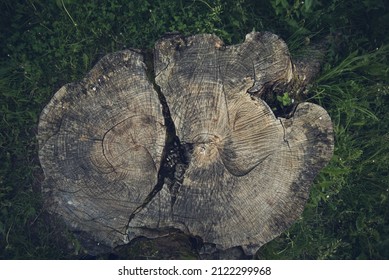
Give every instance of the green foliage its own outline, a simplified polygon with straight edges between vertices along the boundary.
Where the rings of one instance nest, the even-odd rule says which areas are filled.
[[[388,29],[389,15],[384,0],[347,1],[335,0],[322,1],[270,0],[184,0],[128,1],[120,0],[83,2],[72,0],[46,1],[42,0],[8,1],[0,2],[0,228],[0,258],[17,259],[78,258],[83,249],[66,230],[48,226],[39,190],[43,178],[37,157],[36,128],[40,112],[51,97],[62,85],[80,79],[105,54],[125,48],[151,48],[157,39],[167,32],[180,32],[186,35],[201,33],[215,33],[229,44],[242,42],[245,34],[253,30],[267,30],[278,34],[286,40],[293,54],[302,47],[317,39],[327,38],[330,45],[322,73],[310,88],[309,100],[320,104],[328,110],[333,120],[336,140],[334,157],[330,163],[318,176],[302,218],[288,231],[262,248],[259,253],[260,258],[325,259],[389,258],[388,166],[389,158],[389,141]],[[290,106],[291,99],[287,92],[277,98],[281,106]]]
[[[288,92],[284,92],[286,93],[283,93],[283,95],[278,95],[277,97],[277,101],[281,103],[279,104],[283,107],[289,106],[294,102],[292,98],[290,97]]]

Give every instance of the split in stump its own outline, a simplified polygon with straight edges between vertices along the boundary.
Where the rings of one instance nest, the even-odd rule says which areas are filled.
[[[112,248],[125,244],[140,237],[160,238],[178,230],[222,251],[237,247],[250,256],[261,246],[281,234],[301,215],[314,178],[330,159],[333,153],[333,133],[330,117],[321,106],[305,102],[298,104],[288,118],[277,117],[261,96],[275,88],[286,88],[303,76],[301,68],[297,69],[290,57],[286,44],[274,34],[253,32],[247,35],[244,43],[227,47],[216,35],[197,35],[189,37],[173,36],[162,39],[155,45],[153,69],[147,69],[141,52],[132,49],[106,55],[82,81],[64,86],[57,92],[41,114],[38,133],[40,161],[45,175],[43,188],[49,211],[60,216],[72,230],[82,232],[97,244]]]

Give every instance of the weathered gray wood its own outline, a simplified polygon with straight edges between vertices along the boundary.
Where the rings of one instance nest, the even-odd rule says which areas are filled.
[[[266,103],[248,93],[254,86],[256,93],[275,83],[288,83],[293,79],[292,66],[286,45],[275,35],[268,33],[251,33],[241,45],[222,48],[220,39],[212,35],[197,35],[182,41],[176,38],[161,41],[156,47],[156,80],[167,99],[178,136],[183,144],[190,144],[193,148],[188,166],[174,203],[171,203],[171,193],[167,187],[163,188],[155,199],[132,220],[130,227],[137,232],[137,227],[158,228],[169,227],[178,228],[191,235],[199,236],[206,242],[217,244],[222,249],[241,245],[250,254],[285,230],[300,216],[309,193],[309,187],[317,173],[328,161],[332,155],[333,147],[332,127],[330,118],[324,109],[315,104],[303,103],[298,106],[292,119],[277,119]]]
[[[318,172],[327,164],[333,154],[333,136],[331,120],[326,111],[319,106],[311,103],[298,104],[291,118],[276,118],[269,106],[258,97],[266,90],[292,83],[296,75],[286,44],[275,34],[254,32],[247,35],[244,43],[228,47],[215,35],[198,35],[186,38],[174,36],[162,39],[155,45],[154,60],[155,83],[160,87],[160,101],[157,93],[147,78],[142,56],[133,51],[125,51],[109,55],[100,61],[82,82],[68,85],[59,90],[42,113],[39,125],[40,158],[46,177],[44,184],[51,212],[61,215],[72,228],[86,232],[98,242],[112,247],[123,244],[139,236],[160,237],[178,229],[186,234],[200,237],[206,243],[215,244],[220,250],[241,246],[247,254],[253,254],[258,248],[284,231],[300,216],[309,194],[309,188]],[[161,104],[165,106],[163,118]]]
[[[75,230],[85,231],[97,240],[95,242],[114,246],[127,242],[126,226],[132,212],[142,204],[157,182],[157,177],[166,135],[162,110],[157,94],[153,90],[153,86],[147,79],[142,56],[132,51],[125,51],[105,56],[81,82],[69,84],[61,88],[44,109],[40,118],[38,136],[40,149],[39,154],[41,165],[45,173],[44,189],[49,211],[62,216],[69,226]]]

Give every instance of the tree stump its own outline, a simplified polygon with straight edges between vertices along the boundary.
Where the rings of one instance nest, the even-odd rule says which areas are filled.
[[[204,244],[212,244],[221,251],[236,247],[242,248],[245,254],[252,255],[261,246],[286,230],[301,214],[309,195],[309,189],[315,177],[333,155],[333,133],[330,117],[323,108],[312,103],[302,102],[296,106],[290,116],[277,118],[266,102],[261,99],[261,95],[277,87],[286,87],[302,76],[291,59],[286,44],[275,34],[252,32],[241,45],[226,46],[216,35],[170,36],[162,39],[155,45],[153,65],[146,68],[144,53],[137,50],[126,50],[104,56],[82,81],[66,85],[57,92],[41,114],[38,133],[39,157],[45,176],[43,188],[49,212],[61,217],[72,230],[81,232],[96,244],[111,248],[126,244],[138,237],[159,238],[176,231],[201,239]]]

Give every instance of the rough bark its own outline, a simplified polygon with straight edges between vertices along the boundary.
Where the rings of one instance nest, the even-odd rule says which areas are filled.
[[[298,104],[291,118],[276,118],[269,106],[259,97],[265,90],[290,84],[297,75],[301,78],[301,69],[297,74],[285,43],[273,33],[253,33],[247,35],[244,43],[228,47],[215,35],[198,35],[190,37],[173,36],[157,41],[154,52],[155,86],[147,78],[142,56],[134,51],[126,51],[108,55],[97,64],[83,81],[68,85],[59,90],[42,113],[39,125],[40,158],[46,178],[44,184],[51,211],[62,216],[71,227],[88,233],[98,242],[112,247],[126,243],[140,236],[158,238],[177,230],[224,250],[240,246],[246,254],[253,254],[258,248],[284,231],[300,216],[309,194],[309,189],[315,177],[331,158],[333,151],[333,135],[330,117],[322,107],[306,102]]]

